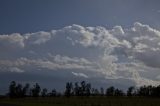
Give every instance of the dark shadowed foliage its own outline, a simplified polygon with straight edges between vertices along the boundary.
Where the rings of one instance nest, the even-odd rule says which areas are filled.
[[[145,85],[138,88],[136,88],[133,86],[129,87],[126,93],[122,90],[114,87],[115,86],[111,86],[106,89],[106,92],[103,91],[105,91],[104,88],[101,87],[100,89],[94,88],[92,88],[91,84],[86,82],[86,81],[79,82],[75,82],[74,84],[71,82],[67,82],[65,88],[64,93],[59,92],[58,93],[56,89],[51,90],[51,92],[48,92],[47,88],[43,88],[42,91],[40,85],[37,83],[30,88],[30,84],[28,84],[28,83],[23,86],[22,84],[17,83],[14,81],[12,81],[9,86],[9,91],[7,94],[12,98],[32,97],[40,97],[38,96],[45,97],[55,97],[64,96],[68,97],[73,96],[126,96],[131,97],[136,96],[141,97],[139,96],[150,97],[160,97],[160,85],[158,86],[150,86],[152,85],[147,86]]]

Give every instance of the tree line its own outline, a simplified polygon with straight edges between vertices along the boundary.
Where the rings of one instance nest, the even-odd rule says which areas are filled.
[[[53,97],[64,96],[68,97],[73,96],[129,96],[127,97],[138,96],[155,97],[160,97],[160,85],[158,86],[151,86],[153,85],[145,86],[145,85],[138,88],[137,88],[133,86],[129,87],[125,93],[123,90],[116,88],[113,86],[111,86],[106,89],[105,90],[102,86],[100,89],[94,88],[92,87],[90,83],[87,83],[86,81],[71,83],[73,82],[67,82],[65,86],[65,89],[63,93],[57,92],[56,89],[54,89],[50,92],[45,88],[42,89],[38,83],[36,83],[33,85],[31,87],[29,83],[26,83],[23,87],[23,85],[14,81],[12,81],[9,86],[9,91],[6,95],[12,98],[32,97]]]

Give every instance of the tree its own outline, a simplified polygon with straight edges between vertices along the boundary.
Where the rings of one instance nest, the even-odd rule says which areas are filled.
[[[50,96],[54,97],[57,96],[57,92],[56,89],[53,89],[51,93],[50,92]]]
[[[127,96],[133,96],[134,92],[134,89],[136,89],[132,86],[128,88],[127,92]]]
[[[81,85],[80,95],[83,96],[85,95],[86,86],[86,82],[84,80],[83,82],[82,80]]]
[[[36,83],[31,90],[33,98],[34,97],[38,97],[41,90],[41,89],[38,83]]]
[[[147,88],[144,84],[144,86],[141,86],[138,91],[138,95],[141,96],[147,96],[148,94]]]
[[[160,85],[156,87],[156,91],[157,95],[155,96],[160,97]]]
[[[17,82],[13,81],[10,83],[9,90],[9,96],[12,97],[16,97],[16,83]]]
[[[92,84],[88,83],[86,85],[86,96],[90,96],[91,92],[91,85]]]
[[[9,87],[9,96],[12,97],[25,97],[27,94],[29,90],[29,84],[26,84],[23,88],[22,84],[16,84],[16,82],[14,81],[12,81]]]
[[[41,90],[43,91],[41,93],[42,97],[46,97],[47,95],[47,89],[45,88]]]
[[[100,88],[101,96],[104,96],[104,91],[103,87]]]
[[[69,97],[71,96],[73,87],[71,82],[67,82],[66,85],[65,94],[68,98]]]
[[[108,88],[107,88],[106,92],[106,96],[114,96],[115,90],[116,89],[112,86]]]
[[[74,94],[77,96],[81,95],[80,94],[78,82],[75,82],[74,87],[75,85],[74,90]]]
[[[115,96],[124,96],[124,95],[123,91],[117,88],[116,90],[115,88],[114,95]]]
[[[26,97],[28,93],[29,96],[29,90],[30,84],[28,83],[27,82],[23,88],[22,92],[22,96],[25,97]]]
[[[36,83],[30,90],[30,85],[28,83],[23,86],[22,85],[22,84],[17,83],[14,81],[12,81],[9,86],[9,91],[8,95],[13,98],[14,97],[25,97],[29,95],[34,97],[38,97],[40,92],[42,96],[42,97],[49,96],[61,96],[61,94],[59,93],[57,93],[56,89],[54,89],[49,93],[47,93],[47,89],[45,88],[41,91],[41,89],[38,83]],[[91,88],[91,84],[84,81],[82,81],[79,85],[77,81],[74,85],[73,87],[72,82],[67,82],[66,85],[65,93],[64,91],[65,96],[69,97],[73,95],[80,96],[90,96],[92,94],[94,96],[103,96],[104,94],[104,90],[101,86],[100,90],[95,88]],[[146,86],[145,85],[135,89],[133,86],[129,87],[127,91],[127,96],[147,96],[156,97],[160,97],[160,85],[158,86],[150,86],[152,85]],[[112,86],[106,89],[106,96],[123,96],[126,94],[123,91],[117,88],[116,89]]]
[[[16,93],[16,97],[23,97],[22,86],[21,84],[18,84],[15,89]]]
[[[95,89],[96,88],[91,88],[91,94],[94,95]]]
[[[147,86],[148,92],[148,96],[153,96],[153,89],[152,85],[148,85],[150,86]]]
[[[100,95],[100,93],[98,89],[96,88],[94,91],[94,95],[96,96]]]
[[[94,96],[100,95],[100,93],[98,89],[96,88],[92,88],[91,90],[91,94]]]

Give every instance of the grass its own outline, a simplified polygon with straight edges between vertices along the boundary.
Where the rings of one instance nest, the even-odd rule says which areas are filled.
[[[0,103],[16,104],[22,106],[160,106],[160,98],[156,98],[138,97],[72,97],[68,98],[64,97],[56,97],[54,98],[28,98],[10,99],[8,98],[0,99]]]

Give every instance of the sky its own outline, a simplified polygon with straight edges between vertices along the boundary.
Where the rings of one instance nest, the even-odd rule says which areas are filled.
[[[147,85],[160,85],[160,20],[160,1],[158,0],[11,0],[0,0],[0,93],[7,92],[7,88],[10,82],[14,80],[20,83],[26,83],[28,82],[32,84],[38,82],[43,87],[50,89],[54,88],[61,90],[65,88],[65,82],[70,81],[74,82],[84,80],[92,83],[93,86],[106,88],[112,85],[123,89],[132,85],[136,86]]]

